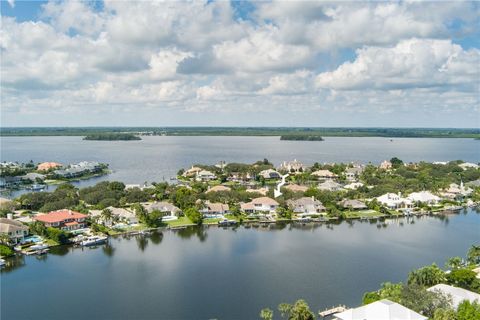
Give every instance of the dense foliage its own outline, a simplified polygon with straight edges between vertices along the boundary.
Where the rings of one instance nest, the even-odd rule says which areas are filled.
[[[140,137],[133,134],[127,133],[98,133],[94,134],[90,134],[84,137],[83,140],[98,140],[111,141],[122,140],[126,141],[131,140],[141,140],[141,138]]]

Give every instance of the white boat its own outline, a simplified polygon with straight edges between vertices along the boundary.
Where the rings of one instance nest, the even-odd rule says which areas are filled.
[[[43,243],[41,243],[28,247],[28,250],[34,251],[43,250],[48,248],[48,245],[47,245]]]
[[[6,263],[7,262],[3,259],[0,259],[0,266],[4,266]]]
[[[104,244],[108,238],[107,236],[91,236],[79,243],[83,246],[92,246],[97,245]]]

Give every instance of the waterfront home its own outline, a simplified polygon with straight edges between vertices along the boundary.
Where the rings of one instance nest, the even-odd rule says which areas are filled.
[[[21,177],[19,176],[6,176],[4,177],[0,177],[0,188],[4,188],[13,187],[19,185],[21,182]]]
[[[379,166],[379,168],[384,170],[388,170],[392,169],[392,163],[390,161],[386,160],[382,162]]]
[[[357,181],[359,177],[363,171],[363,167],[359,166],[354,166],[356,167],[351,167],[346,169],[344,173],[347,180],[350,181]]]
[[[23,180],[28,180],[32,182],[41,181],[45,180],[46,175],[33,172],[31,172],[21,176],[22,181]]]
[[[303,186],[296,184],[291,184],[284,186],[285,189],[290,191],[293,192],[306,192],[309,188],[307,186]]]
[[[357,308],[353,308],[340,313],[334,314],[334,319],[337,320],[408,320],[427,320],[428,318],[419,314],[414,311],[387,299],[383,299]]]
[[[332,180],[327,180],[324,182],[319,184],[318,187],[319,190],[328,191],[338,191],[342,190],[342,185]]]
[[[342,207],[351,210],[364,210],[368,208],[366,204],[363,202],[359,200],[353,199],[344,199],[344,200],[339,202],[338,204]]]
[[[479,169],[479,165],[474,163],[464,162],[466,163],[459,164],[459,168],[460,166],[463,170],[472,169]]]
[[[455,310],[462,301],[467,300],[472,303],[476,300],[480,304],[480,294],[464,289],[445,284],[438,284],[427,289],[427,290],[433,292],[438,292],[451,297],[452,299],[452,304]]]
[[[48,170],[57,168],[62,167],[62,164],[54,162],[42,162],[44,163],[40,163],[37,167],[37,170],[40,171],[48,171]]]
[[[278,170],[283,171],[292,172],[304,172],[306,168],[303,164],[295,159],[292,161],[284,161],[278,168]]]
[[[112,215],[112,216],[117,217],[114,219],[127,224],[138,224],[139,222],[135,212],[126,208],[118,208],[110,206],[111,207],[105,208],[111,211]],[[113,221],[104,221],[102,215],[103,210],[90,210],[89,212],[92,217],[98,217],[102,220],[104,225],[112,225]]]
[[[207,201],[205,202],[204,202],[201,209],[199,210],[202,214],[204,218],[216,218],[220,216],[222,216],[229,213],[229,208],[228,204],[218,203],[212,203],[208,201]]]
[[[29,227],[18,221],[7,218],[0,218],[0,233],[8,235],[10,242],[14,244],[21,243],[28,234],[29,232]]]
[[[211,187],[210,186],[206,192],[206,193],[217,192],[226,192],[231,191],[231,188],[226,186],[220,185],[216,185],[218,186]]]
[[[464,186],[463,181],[461,181],[460,185],[459,185],[455,183],[450,184],[448,188],[444,190],[439,194],[442,196],[449,199],[461,200],[465,197],[469,195],[473,192],[473,189]]]
[[[304,216],[319,215],[319,214],[326,215],[326,209],[323,205],[321,201],[317,200],[313,197],[304,197],[294,200],[288,200],[287,203],[288,207],[296,214],[300,216]]]
[[[277,201],[268,197],[260,197],[258,198],[252,199],[252,201],[247,203],[242,203],[241,206],[241,210],[248,214],[264,213],[268,213],[272,214],[276,213],[276,209],[278,208],[279,204]]]
[[[190,177],[196,176],[198,172],[202,171],[203,169],[199,167],[196,167],[192,166],[192,167],[184,172],[182,176],[189,178]]]
[[[318,170],[311,173],[311,175],[321,179],[333,179],[338,177],[337,175],[329,170]]]
[[[261,187],[263,188],[253,189],[252,188],[246,189],[246,192],[251,193],[258,193],[262,195],[267,195],[269,190],[268,187]]]
[[[202,182],[214,180],[216,179],[216,175],[210,171],[206,170],[202,170],[196,173],[196,181],[204,181]]]
[[[161,201],[162,202],[144,203],[142,204],[145,209],[149,212],[151,212],[155,210],[159,211],[165,216],[177,216],[181,214],[181,209],[170,203],[169,202]]]
[[[53,211],[46,214],[39,214],[35,216],[35,220],[43,223],[47,227],[52,227],[67,231],[70,231],[80,229],[86,227],[86,221],[87,215],[75,211],[64,209],[61,210]]]
[[[408,195],[407,199],[408,199],[415,203],[417,202],[424,203],[431,205],[439,204],[437,203],[442,199],[428,191],[422,191],[420,192],[414,192]]]
[[[392,193],[388,193],[376,198],[378,202],[390,209],[399,210],[413,208],[413,202],[407,198],[403,198],[399,192],[398,194]]]
[[[355,190],[359,188],[364,186],[364,184],[360,182],[353,182],[349,184],[348,184],[343,187],[344,189]]]
[[[271,169],[267,169],[262,171],[259,173],[259,176],[263,177],[265,179],[279,179],[281,178],[281,174],[275,170]]]

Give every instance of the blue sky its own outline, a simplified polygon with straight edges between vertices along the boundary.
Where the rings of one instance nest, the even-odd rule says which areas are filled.
[[[274,126],[318,126],[479,127],[480,34],[478,20],[480,5],[476,2],[223,2],[214,1],[198,2],[46,1],[1,1],[2,27],[0,40],[1,50],[1,125],[6,126],[96,126],[100,125],[149,126],[183,125]]]

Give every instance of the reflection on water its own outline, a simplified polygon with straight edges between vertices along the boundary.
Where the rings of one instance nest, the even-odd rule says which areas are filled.
[[[25,266],[25,257],[22,255],[15,255],[15,256],[3,259],[5,260],[5,264],[1,269],[2,274],[3,272],[7,273],[15,270],[24,266]]]
[[[464,255],[470,246],[479,240],[480,215],[469,209],[469,214],[463,213],[444,216],[402,217],[394,219],[359,220],[330,223],[285,223],[243,226],[226,230],[211,226],[190,227],[178,230],[167,230],[144,235],[112,237],[106,245],[89,248],[57,247],[52,249],[50,254],[41,257],[29,256],[10,259],[2,274],[1,319],[39,319],[60,320],[69,314],[69,320],[92,319],[255,319],[262,308],[275,306],[284,301],[294,301],[299,298],[306,299],[314,311],[337,304],[358,305],[364,292],[374,290],[384,281],[404,281],[410,270],[434,262],[442,266],[448,257]],[[80,299],[87,307],[79,313],[67,313],[76,308]],[[56,301],[58,308],[44,308],[52,301]],[[55,283],[55,290],[48,289],[50,283]]]

